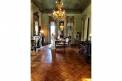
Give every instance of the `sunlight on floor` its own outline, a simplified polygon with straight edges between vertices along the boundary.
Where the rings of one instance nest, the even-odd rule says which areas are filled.
[[[80,81],[91,81],[91,79],[89,78],[84,78]]]
[[[48,49],[47,53],[46,62],[48,63],[52,63],[52,53],[50,49]]]

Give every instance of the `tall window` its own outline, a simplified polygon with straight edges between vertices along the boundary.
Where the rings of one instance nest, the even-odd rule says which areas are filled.
[[[51,32],[51,44],[54,44],[55,36],[55,22],[53,20],[50,24]]]
[[[35,21],[35,32],[37,36],[38,34],[38,30],[39,32],[38,25],[38,21]]]

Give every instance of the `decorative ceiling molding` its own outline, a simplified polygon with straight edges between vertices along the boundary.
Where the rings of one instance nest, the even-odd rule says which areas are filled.
[[[69,12],[76,13],[81,13],[87,8],[90,3],[91,5],[91,0],[64,0],[63,3],[64,1],[64,6],[67,13],[71,13]],[[51,13],[55,6],[55,0],[31,0],[39,9],[41,12],[46,13]],[[51,3],[46,3],[49,2]]]
[[[75,13],[81,13],[82,10],[80,9],[65,9],[66,13],[74,12]],[[42,10],[41,11],[41,12],[46,13],[52,13],[53,11],[53,9],[44,9]]]

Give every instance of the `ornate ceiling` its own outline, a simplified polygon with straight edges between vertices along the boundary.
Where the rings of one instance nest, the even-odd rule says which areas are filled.
[[[64,9],[65,7],[66,12],[82,12],[91,2],[91,0],[62,0],[64,4]],[[45,12],[51,12],[53,10],[55,6],[55,1],[57,0],[32,0],[32,2],[40,8],[40,11]]]

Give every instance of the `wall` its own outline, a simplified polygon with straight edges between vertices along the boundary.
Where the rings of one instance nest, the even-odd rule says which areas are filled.
[[[91,5],[90,5],[81,13],[68,13],[67,16],[74,16],[74,25],[73,36],[71,37],[75,38],[77,32],[81,32],[81,40],[84,40],[84,42],[87,38],[87,28],[88,24],[87,26],[88,22],[88,18],[90,18],[89,33],[91,33]],[[33,13],[35,12],[39,12],[39,24],[42,28],[44,30],[45,40],[47,42],[51,41],[48,39],[50,39],[50,35],[48,31],[50,30],[49,27],[49,18],[48,13],[42,13],[40,12],[38,7],[32,3],[31,8],[31,35],[33,35]],[[90,41],[90,36],[89,39]]]
[[[33,21],[34,23],[33,18],[33,13],[38,12],[39,14],[39,26],[41,26],[41,17],[42,13],[40,12],[38,7],[32,2],[31,3],[31,36],[33,36],[34,31],[33,33],[34,29],[33,31],[34,27]]]
[[[42,13],[42,30],[44,31],[45,41],[47,44],[49,41],[49,17],[47,13]]]
[[[88,21],[88,17],[90,21],[89,22],[89,33],[88,40],[92,40],[90,39],[91,29],[91,4],[82,12],[81,16],[82,24],[82,29],[84,29],[80,31],[82,32],[81,40],[85,41],[86,39],[87,41],[87,35]]]
[[[42,28],[44,31],[45,38],[45,42],[50,42],[50,35],[49,31],[50,31],[49,19],[49,15],[46,13],[42,13]],[[81,24],[82,26],[81,21],[81,13],[74,14],[70,13],[69,13],[65,16],[74,16],[74,26],[73,33],[72,37],[75,38],[77,32],[81,32]],[[66,26],[65,25],[65,27],[66,27]]]
[[[49,36],[48,38],[49,34],[48,36],[49,32],[48,34],[49,28],[49,17],[47,13],[42,13],[40,12],[38,7],[32,2],[31,3],[31,36],[33,36],[34,32],[33,33],[34,29],[34,25],[33,21],[34,23],[33,18],[33,13],[38,12],[39,14],[39,26],[41,26],[41,28],[44,32],[45,40],[45,42],[48,42],[49,38],[48,40]]]
[[[49,31],[50,31],[49,19],[49,15],[46,13],[42,13],[42,28],[44,31],[45,38],[45,42],[50,42],[50,35]],[[74,38],[77,32],[82,32],[80,31],[81,29],[81,14],[80,13],[76,14],[68,13],[67,16],[74,16],[74,23],[73,36],[72,37]]]
[[[74,24],[73,33],[72,37],[75,38],[77,32],[82,32],[80,31],[81,29],[81,24],[82,26],[81,21],[81,13],[77,13],[71,14],[73,13],[69,13],[65,16],[74,16]]]

